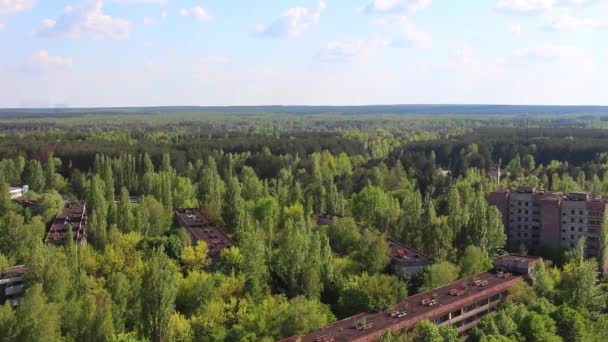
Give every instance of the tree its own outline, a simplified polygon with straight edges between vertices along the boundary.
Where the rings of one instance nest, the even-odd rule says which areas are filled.
[[[443,261],[429,266],[425,270],[423,276],[423,289],[426,290],[436,288],[451,282],[458,279],[459,271],[459,267],[447,261]]]
[[[578,311],[564,305],[559,307],[557,311],[552,315],[556,323],[558,335],[562,337],[565,342],[590,341],[588,333],[588,323],[582,315]]]
[[[246,288],[253,298],[259,298],[267,285],[267,281],[269,277],[269,259],[266,246],[267,242],[260,224],[257,223],[253,226],[249,226],[239,232],[240,236],[239,240],[240,242],[242,258],[242,271],[245,277]]]
[[[201,205],[213,218],[217,218],[221,217],[221,213],[223,202],[223,196],[225,192],[225,184],[224,182],[218,173],[217,166],[213,158],[209,157],[207,164],[203,170],[198,183],[198,198]]]
[[[387,308],[397,303],[399,299],[404,298],[407,294],[407,290],[405,284],[392,275],[370,275],[365,272],[360,275],[351,276],[340,286],[338,303],[341,315],[345,317],[354,314],[367,311],[379,311]]]
[[[117,208],[117,224],[120,229],[124,232],[129,232],[135,229],[134,225],[135,223],[131,201],[129,193],[126,187],[121,187],[120,197]]]
[[[224,205],[222,210],[222,214],[227,230],[233,233],[238,231],[244,224],[244,202],[241,196],[241,186],[237,177],[231,177],[228,181],[226,189]]]
[[[108,207],[105,196],[105,184],[98,175],[94,175],[91,180],[87,202],[87,208],[89,215],[87,225],[87,229],[88,239],[92,245],[98,248],[103,248],[106,242],[107,236],[107,225]]]
[[[176,287],[175,289],[176,276],[175,267],[170,260],[164,253],[162,249],[154,249],[144,267],[140,297],[141,301],[141,318],[143,335],[151,341],[158,342],[171,341],[171,318],[175,309],[175,305]]]
[[[16,341],[16,337],[18,333],[18,324],[16,316],[14,311],[8,302],[3,305],[0,305],[0,336],[2,336],[2,340],[7,342]]]
[[[182,260],[188,270],[201,270],[205,269],[208,264],[207,254],[208,252],[208,247],[204,240],[199,240],[195,246],[187,246],[183,249],[182,256]]]
[[[60,324],[59,320],[60,316],[56,305],[47,301],[40,284],[35,284],[27,290],[25,295],[20,302],[16,314],[18,325],[17,341],[29,341],[50,342],[61,341]]]
[[[469,245],[465,250],[460,260],[460,277],[464,277],[482,272],[487,270],[491,268],[492,266],[491,262],[488,257],[484,255],[480,248],[472,245]]]
[[[28,160],[24,172],[24,182],[28,185],[30,190],[37,192],[42,192],[45,187],[46,180],[41,163],[37,160]]]
[[[390,261],[388,242],[385,235],[378,234],[366,228],[361,237],[357,252],[356,251],[354,259],[360,263],[365,271],[369,273],[378,273],[383,271],[387,266]]]
[[[417,324],[413,330],[410,334],[411,340],[415,342],[443,342],[444,340],[438,329],[434,324],[427,320],[423,320]]]
[[[554,291],[555,285],[555,281],[547,269],[543,260],[538,260],[531,274],[532,283],[537,294],[540,296],[547,298],[551,298]]]
[[[336,218],[327,228],[327,233],[331,246],[334,251],[343,255],[348,255],[357,250],[361,239],[361,233],[356,223],[353,218]]]

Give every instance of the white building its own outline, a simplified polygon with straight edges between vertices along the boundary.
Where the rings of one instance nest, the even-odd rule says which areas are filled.
[[[27,193],[29,189],[28,185],[23,185],[25,186],[19,187],[11,186],[9,191],[11,196],[11,199],[16,199]]]

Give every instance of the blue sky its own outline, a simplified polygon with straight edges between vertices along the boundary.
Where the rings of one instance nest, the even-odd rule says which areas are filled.
[[[0,107],[208,105],[258,105],[265,104],[346,105],[412,103],[575,104],[608,105],[608,0],[297,0],[104,0],[0,0]]]

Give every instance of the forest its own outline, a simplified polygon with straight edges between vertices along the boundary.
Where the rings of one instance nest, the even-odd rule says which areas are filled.
[[[449,342],[608,341],[608,283],[601,278],[602,260],[585,259],[582,240],[574,251],[509,244],[499,210],[487,202],[489,192],[500,188],[527,186],[568,192],[588,191],[595,195],[608,195],[608,131],[602,129],[605,116],[552,116],[520,117],[515,126],[503,116],[427,116],[389,115],[374,117],[364,113],[356,116],[263,113],[235,114],[227,119],[216,113],[194,119],[194,113],[149,120],[147,114],[132,113],[124,116],[109,113],[105,124],[96,124],[103,116],[0,118],[0,271],[15,265],[26,265],[25,293],[15,308],[7,301],[0,308],[1,341],[179,341],[271,341],[313,331],[337,320],[363,312],[375,312],[392,307],[400,299],[492,268],[491,259],[508,251],[542,257],[529,281],[510,288],[508,300],[464,337],[451,328],[422,321],[413,330],[399,334],[386,333],[380,341]],[[203,241],[194,244],[174,216],[177,208],[199,208],[237,244],[212,257]],[[86,245],[69,239],[60,247],[43,240],[55,216],[69,203],[87,203]],[[400,241],[434,259],[433,264],[414,276],[397,276],[390,271],[388,238]],[[30,190],[17,200],[10,199],[9,186],[28,184]],[[328,225],[318,225],[312,216],[323,212],[340,216]],[[508,175],[496,180],[490,172],[500,166]]]

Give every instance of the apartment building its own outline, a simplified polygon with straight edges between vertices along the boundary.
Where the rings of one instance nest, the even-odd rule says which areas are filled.
[[[429,320],[438,326],[449,325],[456,327],[459,333],[465,334],[477,325],[481,319],[491,312],[495,310],[498,305],[506,300],[509,288],[528,277],[538,259],[533,257],[508,254],[495,259],[496,270],[492,272],[485,272],[461,279],[440,287],[405,298],[398,302],[394,308],[374,313],[363,313],[332,323],[317,331],[301,336],[288,337],[280,342],[309,342],[376,341],[388,330],[398,333],[404,332],[414,328],[417,323],[423,320]]]
[[[497,207],[501,213],[503,221],[509,241],[515,244],[522,243],[531,247],[542,245],[555,247],[576,248],[579,238],[584,237],[586,241],[585,252],[587,257],[595,257],[599,256],[600,243],[599,239],[601,226],[608,208],[608,199],[600,198],[592,198],[590,194],[585,192],[576,192],[568,194],[554,191],[540,191],[530,187],[497,190],[489,195],[489,202]]]

